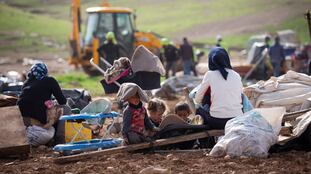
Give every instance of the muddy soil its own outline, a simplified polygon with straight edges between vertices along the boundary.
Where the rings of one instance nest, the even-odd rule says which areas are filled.
[[[278,154],[271,154],[267,159],[249,158],[215,158],[207,156],[204,152],[167,153],[153,153],[145,154],[137,153],[135,154],[125,153],[99,157],[66,164],[55,164],[53,161],[53,154],[51,150],[42,150],[34,149],[29,159],[23,161],[11,159],[4,159],[0,160],[0,173],[63,173],[70,174],[75,173],[79,174],[88,173],[138,173],[143,169],[151,166],[164,169],[168,169],[171,173],[220,173],[224,174],[243,173],[267,173],[271,174],[286,173],[311,173],[311,152],[307,153],[303,152],[294,151]]]

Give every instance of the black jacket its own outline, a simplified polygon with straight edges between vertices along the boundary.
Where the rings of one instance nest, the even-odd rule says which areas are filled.
[[[105,59],[112,65],[114,61],[115,60],[119,58],[120,56],[119,50],[119,46],[118,44],[114,44],[111,42],[107,42],[109,43],[104,43],[103,45],[98,48],[98,53],[99,51],[100,55],[104,56]]]
[[[35,119],[39,121],[43,124],[46,124],[47,120],[45,101],[50,100],[52,95],[54,96],[60,105],[66,104],[66,99],[62,93],[61,89],[57,81],[52,77],[45,77],[41,80],[31,79],[26,80],[22,88],[22,92],[19,99],[17,103],[19,106],[21,113],[23,117],[30,117]]]
[[[164,55],[166,59],[167,62],[173,62],[177,60],[178,58],[178,49],[174,46],[170,44],[166,46],[164,46]]]
[[[193,48],[190,44],[186,43],[185,43],[181,45],[180,50],[180,54],[183,60],[193,60],[194,56],[193,52]]]

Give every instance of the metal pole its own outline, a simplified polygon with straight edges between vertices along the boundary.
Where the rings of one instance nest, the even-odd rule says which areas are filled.
[[[311,41],[311,15],[310,10],[307,10],[306,14],[305,15],[306,20],[307,18],[309,33],[310,39]]]

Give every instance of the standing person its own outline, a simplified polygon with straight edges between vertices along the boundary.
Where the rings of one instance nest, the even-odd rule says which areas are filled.
[[[27,137],[30,144],[34,146],[43,145],[45,144],[53,138],[55,131],[54,127],[44,128],[48,121],[47,118],[47,110],[48,106],[46,105],[51,99],[52,95],[54,96],[59,104],[62,105],[66,104],[66,100],[57,81],[52,77],[48,76],[48,71],[47,66],[43,63],[35,63],[31,68],[28,74],[28,79],[24,83],[22,88],[22,92],[17,103],[23,117],[25,124],[27,128]]]
[[[108,32],[105,37],[106,37],[106,40],[103,45],[101,45],[98,49],[98,53],[99,51],[100,55],[104,56],[105,59],[112,65],[115,59],[119,58],[120,57],[119,46],[117,43],[115,36],[113,32]]]
[[[282,63],[284,62],[285,58],[284,49],[282,45],[280,44],[280,40],[279,36],[276,36],[274,45],[270,47],[269,51],[269,55],[271,59],[271,61],[273,68],[273,74],[276,78],[277,77],[281,75],[281,71]]]
[[[197,92],[195,95],[195,102],[202,105],[205,105],[205,101],[209,106],[209,112],[203,113],[205,114],[200,113],[204,121],[204,124],[208,125],[210,129],[224,129],[226,122],[231,119],[235,117],[243,114],[242,109],[242,100],[241,96],[242,92],[242,84],[240,75],[232,69],[230,62],[229,56],[227,52],[224,48],[218,47],[213,47],[208,55],[209,63],[209,71],[205,75],[202,82],[199,87]]]
[[[221,35],[217,35],[216,38],[216,45],[217,47],[221,47],[222,37]]]
[[[196,70],[195,69],[195,65],[193,60],[194,58],[193,48],[191,44],[188,41],[186,37],[184,38],[183,39],[183,43],[180,47],[180,54],[182,58],[183,62],[184,75],[190,75],[191,71],[193,71],[194,75],[197,76]]]
[[[175,76],[176,70],[176,66],[178,59],[178,50],[173,44],[169,42],[167,38],[162,38],[161,41],[163,46],[165,62],[166,62],[166,78],[170,77],[169,76],[169,71],[172,70],[172,76]]]
[[[146,108],[144,107],[142,102],[148,102],[148,98],[146,93],[137,85],[133,83],[123,83],[120,87],[117,96],[119,101],[124,101],[128,102],[128,105],[123,112],[123,126],[122,133],[124,140],[125,144],[135,144],[145,142],[149,139],[145,134],[146,130],[154,131],[158,130],[150,120],[147,114]]]

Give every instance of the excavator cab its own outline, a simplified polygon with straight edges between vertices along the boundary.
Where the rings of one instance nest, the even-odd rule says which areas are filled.
[[[120,46],[120,54],[123,56],[127,56],[132,54],[134,49],[135,35],[134,37],[135,31],[133,20],[133,14],[131,10],[127,8],[109,7],[93,7],[87,9],[88,17],[85,34],[83,38],[82,47],[87,47],[92,45],[94,37],[98,38],[100,45],[104,43],[106,34],[111,31],[114,32],[117,41]]]

